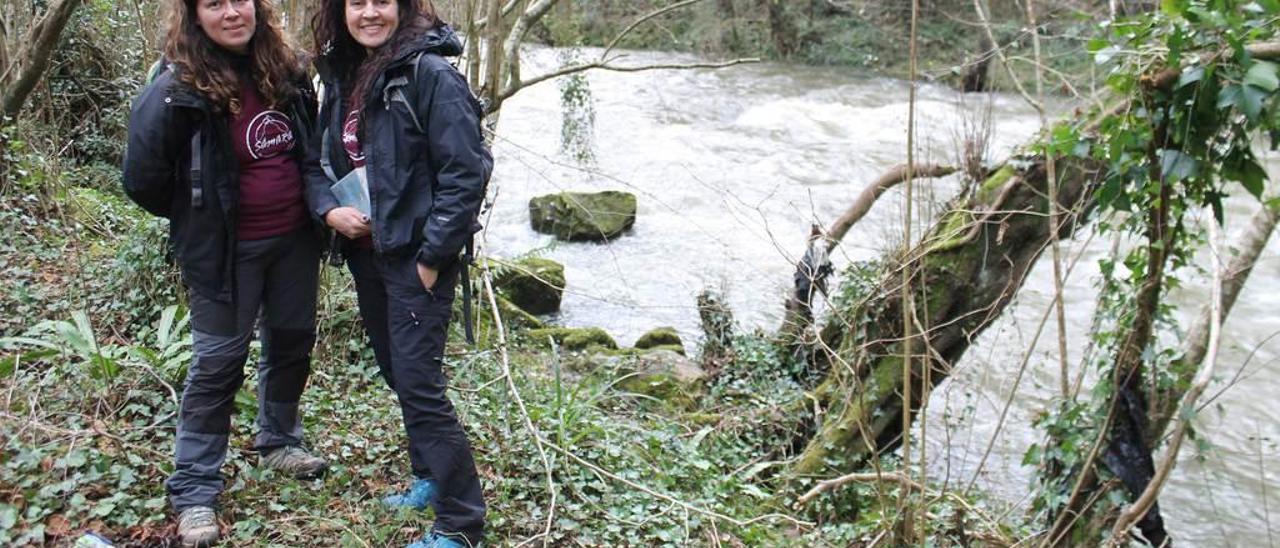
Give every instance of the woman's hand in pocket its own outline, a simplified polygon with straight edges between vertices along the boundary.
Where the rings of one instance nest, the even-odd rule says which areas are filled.
[[[339,207],[331,210],[325,214],[324,220],[327,225],[352,240],[367,236],[371,233],[371,229],[368,218],[355,207]]]
[[[431,290],[438,280],[439,272],[436,270],[419,263],[415,263],[417,268],[417,272],[420,280],[423,285],[424,289]]]

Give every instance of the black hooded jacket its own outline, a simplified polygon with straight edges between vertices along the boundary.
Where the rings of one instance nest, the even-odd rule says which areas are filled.
[[[123,162],[123,184],[127,195],[151,214],[170,219],[170,246],[187,285],[207,298],[230,303],[233,293],[234,250],[237,239],[239,193],[238,164],[231,139],[227,114],[215,112],[206,98],[181,82],[173,68],[160,73],[135,99],[129,121],[127,146]],[[293,153],[301,163],[304,158],[304,144],[309,142],[315,126],[315,93],[309,81],[301,78],[295,85],[299,91],[284,109],[298,135]],[[193,151],[197,130],[200,134],[199,151]],[[198,169],[193,169],[193,160],[199,160]]]
[[[372,238],[376,252],[388,255],[414,255],[419,263],[438,269],[450,266],[478,226],[476,218],[492,168],[492,158],[485,146],[480,127],[481,108],[461,74],[443,58],[461,54],[462,46],[448,25],[427,31],[397,54],[373,83],[362,105],[359,139],[364,154],[371,201]],[[343,83],[322,57],[316,62],[324,87],[320,113],[321,127],[312,138],[304,174],[312,214],[319,218],[340,205],[329,187],[335,182],[325,172],[319,160],[325,151],[335,176],[341,178],[353,169],[341,141],[342,127],[348,107]]]

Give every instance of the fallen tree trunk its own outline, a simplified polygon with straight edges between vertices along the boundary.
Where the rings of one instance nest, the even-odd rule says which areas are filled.
[[[792,474],[809,475],[852,470],[882,452],[895,449],[901,440],[904,385],[901,353],[903,316],[899,268],[913,268],[917,295],[911,317],[916,325],[911,346],[920,353],[913,360],[910,413],[917,412],[927,391],[948,376],[952,365],[964,354],[973,339],[997,319],[1025,281],[1026,275],[1053,238],[1069,238],[1093,206],[1092,190],[1103,169],[1094,162],[1077,158],[1059,158],[1059,210],[1064,212],[1059,230],[1052,234],[1047,219],[1049,208],[1045,167],[1042,157],[1029,157],[1004,165],[977,186],[971,196],[957,200],[926,234],[923,239],[893,261],[877,287],[854,304],[833,311],[820,335],[821,349],[814,354],[813,368],[828,372],[815,394],[825,418],[791,469]]]
[[[956,201],[919,242],[892,260],[879,285],[856,301],[833,310],[819,337],[820,350],[811,356],[811,368],[827,375],[815,391],[818,406],[813,433],[789,471],[791,475],[822,475],[849,472],[880,453],[895,449],[901,440],[903,406],[908,405],[913,419],[922,402],[920,395],[944,380],[975,338],[999,316],[1025,281],[1026,274],[1054,238],[1069,238],[1096,204],[1093,188],[1105,173],[1101,163],[1074,157],[1057,157],[1060,225],[1052,235],[1048,221],[1047,181],[1043,156],[1033,156],[1005,164],[978,186],[972,196]],[[913,268],[916,296],[912,317],[917,324],[911,346],[920,353],[912,358],[911,401],[903,402],[901,290],[897,268]],[[1280,54],[1280,44],[1272,42],[1247,45],[1245,49],[1257,59],[1271,59]],[[1080,134],[1093,134],[1097,122],[1129,105],[1123,100],[1105,111],[1092,113]],[[1151,86],[1171,86],[1181,72],[1176,67],[1153,76]]]

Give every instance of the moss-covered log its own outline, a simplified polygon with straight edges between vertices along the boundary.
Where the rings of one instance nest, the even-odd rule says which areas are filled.
[[[1048,186],[1042,157],[1020,158],[994,171],[987,179],[953,203],[921,240],[894,259],[875,291],[833,311],[821,332],[821,348],[813,354],[813,368],[827,372],[816,392],[824,417],[791,471],[803,475],[847,471],[879,453],[896,447],[901,441],[903,397],[901,268],[912,269],[916,328],[912,346],[918,354],[913,360],[911,414],[916,413],[927,390],[947,377],[953,364],[965,353],[974,338],[998,317],[1025,281],[1027,273],[1053,237],[1068,238],[1092,206],[1093,182],[1099,179],[1100,167],[1079,158],[1058,158],[1060,211],[1066,211],[1058,231],[1052,235],[1048,221]]]

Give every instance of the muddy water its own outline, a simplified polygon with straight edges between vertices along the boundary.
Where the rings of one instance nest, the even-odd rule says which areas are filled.
[[[560,153],[560,94],[554,82],[525,90],[505,106],[495,155],[497,200],[486,236],[489,252],[507,257],[532,251],[565,264],[568,288],[559,321],[567,326],[602,326],[625,346],[652,327],[674,325],[692,345],[698,334],[694,297],[705,286],[722,290],[744,327],[775,328],[787,285],[811,221],[826,225],[843,211],[865,184],[905,158],[908,90],[904,82],[858,76],[836,69],[760,64],[717,71],[594,73],[589,78],[596,113],[595,164],[584,168]],[[1280,396],[1279,343],[1267,339],[1280,330],[1279,247],[1270,245],[1224,330],[1220,377],[1209,392],[1225,390],[1197,420],[1202,445],[1188,447],[1161,501],[1170,530],[1187,546],[1265,546],[1280,536],[1280,507],[1280,448],[1280,425],[1272,416]],[[1035,269],[1016,303],[982,336],[931,399],[926,432],[930,475],[964,486],[977,474],[977,485],[995,494],[993,505],[1017,509],[1025,506],[1032,471],[1020,464],[1025,448],[1040,437],[1029,424],[1055,391],[1058,367],[1052,327],[1033,351],[1004,427],[982,472],[976,470],[1052,290],[1052,267],[1045,259]],[[991,160],[1001,159],[1040,127],[1036,113],[1015,96],[964,97],[940,86],[924,85],[916,102],[920,158],[951,163],[956,140],[990,108]],[[530,229],[526,203],[533,196],[561,190],[626,190],[639,196],[639,218],[633,232],[610,244],[558,244]],[[1066,310],[1070,360],[1080,360],[1093,310],[1098,259],[1107,253],[1111,243],[1086,231],[1063,247],[1067,257],[1080,257],[1067,283]],[[834,256],[837,267],[876,257],[902,240],[903,197],[890,192],[847,237]],[[954,179],[921,183],[922,202],[942,203],[958,186]],[[1188,311],[1208,297],[1203,283],[1192,283],[1175,297]],[[530,74],[555,66],[557,51],[536,50],[524,70]],[[681,62],[695,59],[672,53],[629,53],[630,62]],[[1228,238],[1251,213],[1249,201],[1231,203]],[[918,235],[935,206],[917,207]]]

